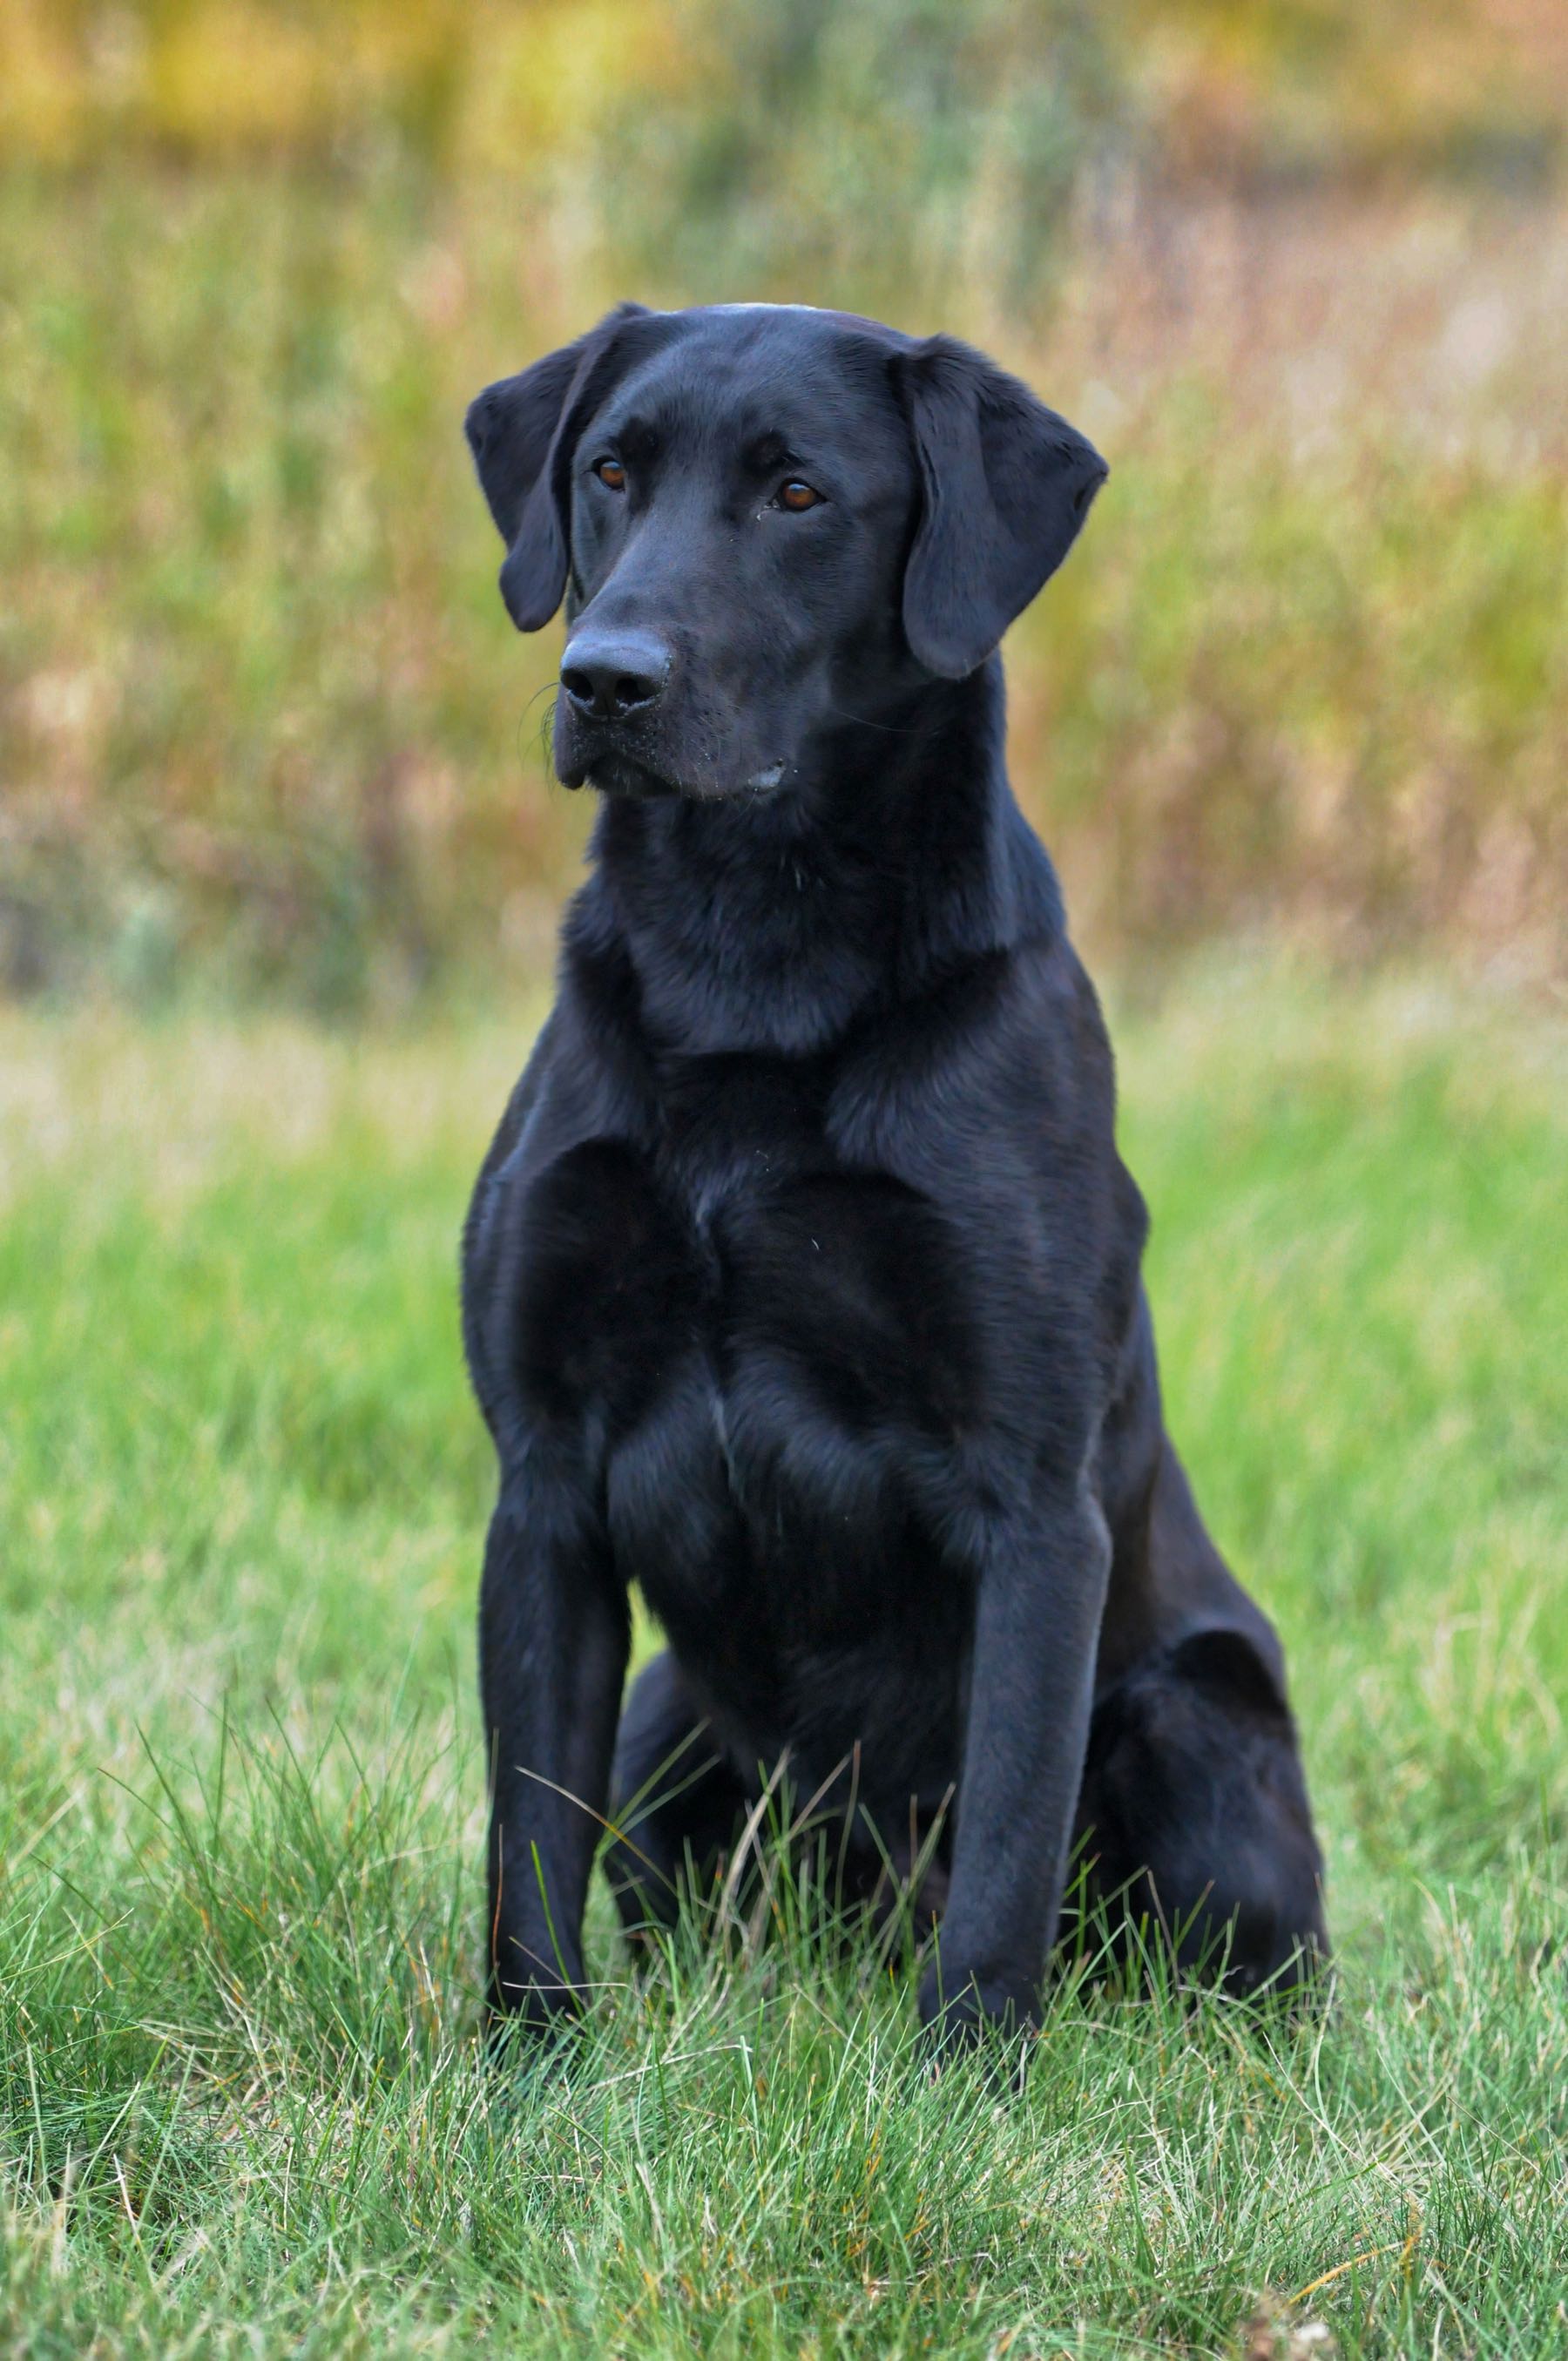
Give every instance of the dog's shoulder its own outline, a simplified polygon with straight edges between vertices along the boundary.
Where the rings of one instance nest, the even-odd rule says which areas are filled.
[[[479,1403],[493,1430],[507,1357],[510,1308],[514,1291],[507,1281],[518,1257],[522,1207],[532,1180],[581,1139],[607,1127],[607,1093],[601,1061],[585,1037],[581,1011],[570,991],[562,991],[545,1019],[482,1162],[466,1210],[460,1248],[462,1323],[465,1349]]]
[[[1099,1166],[1113,1149],[1114,1074],[1109,1038],[1092,986],[1064,931],[1060,929],[964,961],[919,996],[879,1011],[848,1043],[832,1103],[831,1127],[844,1153],[867,1161],[912,1155],[923,1168],[962,1172],[975,1157],[993,1170],[1004,1162],[1021,1170],[1038,1165],[1042,1180],[1064,1164]]]

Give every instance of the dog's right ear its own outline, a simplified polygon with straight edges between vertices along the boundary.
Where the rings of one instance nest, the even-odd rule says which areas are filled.
[[[628,322],[649,316],[644,306],[626,302],[576,341],[546,356],[520,374],[490,384],[468,406],[465,426],[482,490],[509,552],[499,576],[503,599],[519,631],[541,629],[556,611],[565,589],[569,560],[569,485],[566,472],[578,427],[591,405],[603,400],[620,368],[618,355]]]

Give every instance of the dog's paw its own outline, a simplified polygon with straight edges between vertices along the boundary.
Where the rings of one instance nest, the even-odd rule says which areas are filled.
[[[922,2045],[933,2073],[969,2052],[981,2051],[1000,2083],[1015,2091],[1022,2089],[1037,2026],[1037,1994],[1029,1983],[971,1973],[960,1980],[941,1972],[938,1961],[927,1971],[918,1998]]]
[[[514,2070],[527,2066],[531,2072],[554,2065],[574,2048],[584,2024],[585,2004],[581,1994],[571,1985],[527,1985],[493,1986],[488,1998],[484,2026],[485,2049],[491,2065]]]

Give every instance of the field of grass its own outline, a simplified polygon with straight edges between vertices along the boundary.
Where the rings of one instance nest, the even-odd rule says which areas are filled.
[[[337,1037],[274,1019],[0,1016],[0,2344],[18,2355],[1278,2355],[1547,2356],[1568,2348],[1568,1036],[1560,1012],[1392,978],[1353,994],[1277,966],[1210,964],[1121,1019],[1124,1141],[1155,1211],[1151,1274],[1173,1424],[1217,1533],[1284,1630],[1329,1862],[1338,1980],[1323,2023],[1252,2026],[1228,2005],[1057,1994],[1020,2101],[969,2064],[929,2084],[910,2054],[908,1988],[791,1934],[710,1959],[689,1945],[637,1985],[595,1901],[599,2000],[571,2077],[488,2078],[475,2045],[483,1797],[470,1625],[490,1468],[457,1358],[454,1246],[468,1178],[538,1010],[460,1028]]]

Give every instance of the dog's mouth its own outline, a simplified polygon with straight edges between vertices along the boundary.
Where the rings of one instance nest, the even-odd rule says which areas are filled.
[[[636,759],[617,750],[600,749],[561,771],[563,783],[573,789],[587,785],[607,795],[625,800],[644,801],[675,796],[684,792],[680,785]]]
[[[726,783],[705,777],[688,778],[669,774],[620,747],[601,742],[573,752],[558,768],[563,784],[573,790],[587,785],[606,795],[624,800],[643,801],[677,797],[695,802],[744,801],[768,796],[784,783],[788,766],[782,760],[762,767],[740,781]]]

